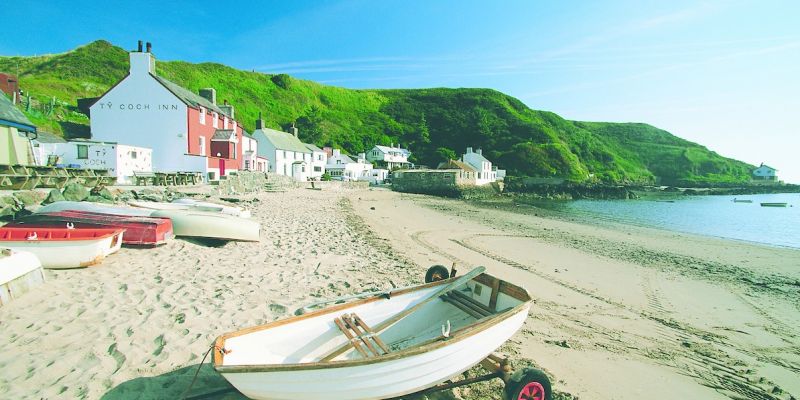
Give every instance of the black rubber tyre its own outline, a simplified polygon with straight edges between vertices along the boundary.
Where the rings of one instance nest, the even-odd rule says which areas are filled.
[[[506,384],[505,389],[505,400],[552,400],[551,384],[549,379],[543,371],[532,368],[524,368],[515,372]]]
[[[448,269],[441,265],[432,265],[427,271],[425,277],[425,282],[429,283],[449,278],[450,273]]]

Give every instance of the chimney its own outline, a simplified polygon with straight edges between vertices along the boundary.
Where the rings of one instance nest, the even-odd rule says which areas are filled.
[[[365,153],[359,153],[358,156],[358,163],[366,163],[366,157]]]
[[[129,53],[130,65],[130,75],[155,74],[155,59],[150,53],[150,45],[148,42],[147,46],[148,52],[141,52],[141,41],[138,42],[138,51],[133,51]]]
[[[466,149],[466,153],[468,154],[473,153],[473,148],[471,147],[467,147]]]
[[[289,133],[294,134],[292,135],[296,138],[299,138],[299,132],[298,128],[296,128],[294,123],[292,123],[292,125],[289,130]]]
[[[227,100],[224,100],[224,104],[220,107],[224,113],[228,115],[231,119],[235,119],[234,111],[235,111],[233,106],[229,104]]]
[[[340,153],[340,149],[334,149],[333,148],[332,153],[334,157],[340,156],[341,152]]]
[[[214,88],[203,88],[199,90],[199,95],[207,100],[213,104],[216,105],[216,92]]]
[[[152,53],[152,46],[150,42],[147,42],[146,45],[146,52],[148,53]]]
[[[392,142],[390,142],[390,146],[388,147],[393,148],[394,147],[394,143]]]
[[[476,151],[476,152],[478,155],[482,155],[482,149],[478,148]]]
[[[259,110],[259,113],[258,118],[255,123],[256,130],[259,130],[264,128],[264,122],[262,118],[262,114]]]

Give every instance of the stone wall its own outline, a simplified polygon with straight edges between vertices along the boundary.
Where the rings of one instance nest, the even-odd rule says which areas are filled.
[[[479,186],[475,186],[472,181],[466,178],[461,170],[411,170],[409,171],[395,172],[392,181],[392,189],[401,192],[425,194],[448,197],[461,198],[483,198],[495,195],[498,191],[491,185]]]

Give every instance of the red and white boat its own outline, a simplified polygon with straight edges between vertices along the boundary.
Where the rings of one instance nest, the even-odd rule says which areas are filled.
[[[126,229],[123,238],[123,245],[136,245],[155,246],[165,243],[174,237],[172,224],[169,218],[114,215],[85,211],[68,210],[58,212],[38,213],[23,217],[8,224],[6,226],[37,228],[50,227],[56,227],[63,228],[69,226],[79,229]]]
[[[99,263],[107,256],[119,250],[122,244],[124,229],[79,229],[57,228],[5,227],[0,227],[0,247],[8,248],[13,250],[30,252],[37,256],[41,263],[43,268],[54,269],[61,269],[85,267]]]

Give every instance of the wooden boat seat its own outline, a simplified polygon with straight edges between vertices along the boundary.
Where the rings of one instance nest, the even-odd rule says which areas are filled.
[[[461,292],[453,291],[442,297],[443,300],[453,305],[474,318],[479,319],[486,317],[493,314],[487,307]]]
[[[346,337],[353,343],[353,347],[365,358],[387,354],[390,352],[387,346],[380,338],[359,316],[354,313],[349,313],[336,318],[334,322]]]

